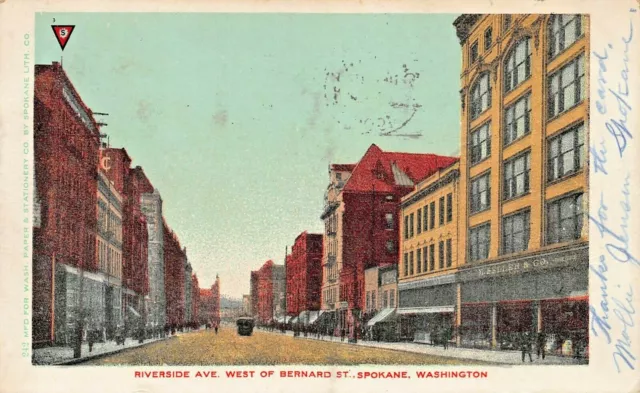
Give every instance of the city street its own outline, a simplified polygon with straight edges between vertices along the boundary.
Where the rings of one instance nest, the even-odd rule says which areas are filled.
[[[268,332],[257,330],[249,337],[239,336],[232,325],[223,325],[217,336],[212,329],[183,334],[176,338],[125,351],[83,363],[83,365],[247,365],[299,364],[312,365],[320,364],[341,365],[374,364],[409,364],[414,365],[434,364],[447,365],[470,364],[489,364],[478,361],[472,361],[384,349],[356,346],[338,342],[327,342],[295,338],[275,332]]]

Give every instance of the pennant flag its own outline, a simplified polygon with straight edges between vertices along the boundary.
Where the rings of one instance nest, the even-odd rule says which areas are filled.
[[[57,40],[60,45],[63,51],[76,25],[51,25]]]

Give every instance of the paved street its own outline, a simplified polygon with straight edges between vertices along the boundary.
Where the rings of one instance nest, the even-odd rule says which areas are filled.
[[[296,338],[278,333],[255,330],[253,335],[249,337],[239,336],[231,325],[224,325],[216,336],[213,330],[207,330],[183,334],[173,339],[147,345],[141,348],[132,349],[83,363],[85,365],[212,365],[252,365],[297,364],[313,365],[322,364],[348,365],[363,364],[438,364],[447,365],[470,364],[490,364],[482,361],[459,359],[393,350],[358,346],[337,342],[320,341]]]

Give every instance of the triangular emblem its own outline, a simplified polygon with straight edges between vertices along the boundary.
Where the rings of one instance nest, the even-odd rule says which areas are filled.
[[[60,45],[63,51],[76,25],[52,25],[52,29],[57,40]]]

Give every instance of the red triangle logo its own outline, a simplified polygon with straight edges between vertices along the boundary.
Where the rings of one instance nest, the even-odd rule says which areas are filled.
[[[60,45],[63,51],[76,25],[52,25],[52,29],[57,40]]]

